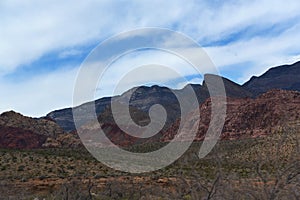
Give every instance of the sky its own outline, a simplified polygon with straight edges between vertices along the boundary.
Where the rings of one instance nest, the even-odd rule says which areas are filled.
[[[183,33],[194,40],[203,48],[219,71],[221,75],[241,84],[249,80],[252,75],[260,75],[272,67],[284,64],[290,64],[300,60],[300,0],[250,0],[232,1],[210,0],[186,1],[172,0],[160,1],[156,0],[132,1],[114,1],[104,0],[98,1],[88,0],[84,1],[32,0],[25,1],[11,0],[1,0],[0,5],[0,113],[5,111],[14,110],[25,115],[36,117],[43,116],[53,110],[72,106],[73,91],[77,75],[81,64],[89,54],[98,44],[119,33],[133,29],[149,27],[165,28]],[[136,64],[142,63],[147,59],[168,60],[172,63],[181,64],[172,56],[162,53],[157,56],[155,51],[149,56],[146,51],[142,58],[138,58],[139,52],[132,55],[126,56],[118,61],[120,65],[130,68]],[[161,73],[155,81],[173,88],[179,88],[184,85],[165,73]],[[110,95],[114,80],[111,76],[97,89],[97,97]],[[192,73],[183,74],[191,83],[201,83],[201,77]],[[144,79],[138,76],[133,82],[128,82],[124,90],[135,85],[143,84]],[[110,73],[120,75],[121,71],[116,69]]]

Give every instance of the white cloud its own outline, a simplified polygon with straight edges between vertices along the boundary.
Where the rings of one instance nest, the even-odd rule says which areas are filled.
[[[220,70],[225,67],[229,67],[236,64],[242,64],[239,67],[243,68],[242,63],[249,62],[253,63],[252,67],[247,69],[243,69],[244,72],[238,81],[242,83],[246,81],[253,75],[260,75],[264,72],[269,68],[273,66],[277,66],[283,64],[296,62],[299,57],[300,53],[300,49],[295,44],[300,44],[300,38],[296,36],[300,35],[300,22],[293,27],[287,30],[283,33],[279,35],[272,37],[268,37],[266,38],[262,36],[243,41],[238,41],[228,45],[222,46],[210,47],[204,48],[208,53],[210,57],[216,65],[220,67]]]
[[[158,84],[165,84],[169,80],[180,78],[184,79],[184,77],[195,74],[198,74],[199,72],[183,59],[171,53],[163,51],[157,50],[149,50],[145,51],[134,52],[125,55],[108,67],[99,83],[98,96],[112,95],[114,89],[119,83],[119,87],[115,94],[120,94],[121,92],[131,88],[133,86],[137,86],[149,83]],[[170,84],[169,87],[177,87]]]
[[[64,48],[83,45],[93,42],[101,40],[121,31],[129,30],[133,28],[149,26],[160,27],[173,28],[202,41],[206,41],[221,40],[235,32],[239,32],[247,27],[261,27],[274,25],[297,16],[300,5],[299,0],[289,0],[283,1],[279,0],[231,1],[222,2],[208,1],[190,1],[186,3],[179,1],[140,1],[136,2],[120,1],[111,2],[111,1],[70,1],[45,1],[31,0],[22,2],[15,0],[9,1],[2,1],[0,5],[0,72],[7,73],[12,71],[17,67],[24,64],[28,64],[38,59],[42,56],[50,52],[64,50]]]
[[[49,74],[45,74],[37,75],[28,80],[15,82],[0,79],[0,94],[1,98],[0,109],[0,113],[6,111],[10,110],[14,110],[23,114],[31,116],[42,116],[46,114],[50,111],[54,109],[63,108],[68,107],[72,105],[73,89],[75,81],[77,70],[76,68],[65,68],[53,72]]]
[[[187,23],[180,23],[179,29],[185,33],[191,33],[191,36],[200,40],[221,40],[233,33],[243,30],[248,27],[253,27],[260,28],[266,26],[271,26],[289,19],[293,19],[293,17],[299,16],[300,1],[294,0],[289,0],[285,1],[279,0],[250,0],[246,1],[227,1],[219,2],[210,6],[208,1],[200,1],[205,3],[196,3],[194,4],[190,14],[184,16],[184,21]]]
[[[119,1],[114,2],[108,1],[44,1],[30,0],[25,2],[13,1],[5,1],[0,3],[0,25],[1,29],[0,36],[0,69],[5,72],[8,72],[23,64],[27,64],[36,60],[47,53],[72,46],[83,45],[89,42],[106,38],[116,33],[134,28],[146,26],[164,26],[173,21],[180,20],[180,15],[183,11],[178,3],[152,1],[147,3]],[[169,7],[168,12],[162,7]],[[157,11],[154,16],[153,10]]]
[[[205,44],[226,39],[231,40],[229,44],[210,46],[205,48],[212,60],[220,70],[244,62],[251,62],[253,67],[245,69],[237,81],[241,83],[247,80],[252,75],[258,75],[266,71],[268,67],[293,62],[299,59],[300,51],[299,42],[300,28],[299,17],[300,0],[282,0],[212,1],[192,1],[184,2],[180,0],[168,1],[153,0],[139,1],[110,1],[106,0],[98,1],[89,0],[85,1],[31,0],[26,1],[10,0],[0,2],[0,93],[1,97],[0,112],[9,109],[14,109],[25,114],[37,116],[42,115],[53,109],[72,105],[71,97],[76,76],[75,69],[71,70],[67,67],[45,74],[35,74],[26,80],[11,82],[3,76],[8,74],[12,75],[24,65],[30,66],[31,62],[36,62],[44,56],[55,51],[60,59],[80,55],[84,52],[80,47],[88,45],[93,45],[111,36],[120,32],[142,27],[158,27],[174,29],[183,33]],[[102,94],[108,94],[112,86],[125,69],[118,68],[117,73],[112,73],[102,86]],[[279,27],[284,26],[287,30],[281,34],[270,34],[256,33],[256,30],[267,30],[271,27]],[[150,58],[130,58],[122,61],[124,66],[131,66],[140,65]],[[156,56],[156,64],[164,64],[163,60],[168,60],[167,65],[177,66],[181,63],[171,57]],[[151,74],[157,82],[171,79],[175,77],[165,71],[155,76]],[[134,81],[127,84],[138,84],[150,78],[142,75],[134,77]],[[189,68],[181,66],[180,74],[189,75],[193,73]],[[174,46],[178,40],[173,38],[174,42],[164,44],[168,46]],[[229,38],[236,33],[241,33],[237,37]],[[251,29],[252,33],[247,33],[247,28]],[[40,68],[45,67],[41,63]]]
[[[66,50],[60,53],[58,57],[61,58],[68,58],[68,57],[81,55],[83,52],[79,50],[75,49],[69,49],[71,50]]]

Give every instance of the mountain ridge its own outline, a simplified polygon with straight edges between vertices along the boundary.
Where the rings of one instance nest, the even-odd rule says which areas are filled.
[[[161,104],[167,107],[167,109],[171,112],[175,111],[180,109],[177,98],[174,94],[185,93],[188,86],[191,86],[194,90],[196,94],[198,100],[198,104],[200,104],[206,100],[210,95],[206,85],[205,78],[202,84],[189,84],[181,89],[172,89],[162,86],[155,85],[151,86],[144,86],[136,87],[124,92],[123,94],[111,97],[105,97],[95,100],[95,105],[97,116],[98,116],[104,111],[106,107],[110,107],[111,101],[116,101],[124,103],[128,102],[130,99],[130,106],[134,107],[142,111],[147,112],[152,105],[157,104]],[[67,108],[63,109],[57,110],[50,112],[45,116],[55,121],[67,132],[75,130],[75,126],[73,120],[72,112],[72,108]],[[204,75],[209,79],[218,77],[222,79],[225,87],[226,95],[233,98],[252,97],[252,93],[243,88],[242,86],[226,78],[216,75],[208,74]],[[177,112],[169,115],[172,116],[172,121],[168,123],[174,122],[179,116],[179,113]],[[74,108],[79,108],[84,109],[85,106],[94,102],[87,102]],[[133,90],[135,90],[131,96],[127,96]]]
[[[214,79],[220,76],[206,73],[202,84],[190,84],[180,89],[175,90],[159,85],[135,87],[117,96],[100,98],[94,101],[85,103],[75,108],[84,110],[88,106],[95,103],[98,121],[106,134],[116,143],[124,146],[139,143],[160,141],[165,142],[172,138],[181,115],[180,106],[176,96],[185,96],[189,85],[194,91],[198,101],[196,102],[187,98],[185,103],[192,104],[200,108],[203,122],[199,127],[197,140],[203,139],[203,135],[208,126],[210,117],[209,106],[210,94],[206,85],[207,81],[213,83],[212,88],[218,90],[214,84]],[[284,116],[293,122],[299,120],[300,100],[300,82],[300,61],[291,65],[284,65],[270,69],[260,77],[252,77],[246,84],[240,85],[226,78],[221,77],[226,93],[228,101],[227,105],[228,113],[222,137],[224,139],[236,139],[247,135],[253,137],[262,135],[273,132],[273,127],[277,127],[281,123],[278,119]],[[5,112],[0,115],[0,148],[26,148],[63,147],[76,147],[81,146],[73,120],[72,108],[65,108],[50,112],[45,117],[37,118],[26,117],[13,111]],[[165,109],[167,113],[167,120],[165,125],[159,134],[152,138],[146,140],[133,138],[119,129],[112,115],[111,106],[112,101],[129,106],[130,114],[132,118],[137,124],[146,125],[150,122],[149,109],[156,104],[161,104]],[[187,121],[193,121],[192,113],[192,109],[188,114],[192,119]],[[88,122],[93,119],[85,119],[83,115],[83,121]],[[83,128],[87,128],[88,124],[83,123]],[[271,126],[265,125],[267,121]],[[121,113],[121,118],[126,115]],[[272,83],[276,80],[275,84]]]
[[[257,96],[268,91],[269,90],[274,89],[278,89],[293,90],[300,91],[300,61],[298,61],[293,64],[287,65],[283,65],[275,67],[273,67],[268,70],[263,74],[260,76],[252,76],[249,81],[248,81],[242,85],[242,87],[251,92],[256,96]]]
[[[262,75],[258,77],[254,76],[248,81],[242,85],[240,85],[224,77],[221,77],[225,87],[226,95],[229,97],[237,98],[246,97],[255,98],[261,94],[273,89],[280,89],[300,91],[300,61],[290,65],[283,65],[271,68]],[[158,99],[167,98],[164,96],[171,96],[164,104],[171,104],[175,105],[176,100],[172,92],[176,93],[184,92],[186,86],[181,89],[171,89],[164,86],[152,85],[154,86],[142,86],[133,88],[120,95],[111,97],[105,97],[95,100],[96,113],[99,115],[104,111],[107,106],[110,106],[112,100],[116,99],[121,102],[126,99],[130,98],[132,106],[145,112],[152,106],[147,104],[146,99],[150,97],[148,94],[156,95]],[[52,111],[45,116],[55,121],[66,131],[72,131],[76,129],[72,118],[72,108],[66,108]],[[210,95],[207,89],[204,78],[203,84],[189,84],[194,90],[197,95],[198,103],[200,104],[206,100]],[[125,96],[132,90],[144,91],[144,99]],[[211,77],[219,75],[206,74]],[[83,106],[92,102],[82,104],[78,107]],[[158,95],[161,91],[164,97]],[[157,100],[153,100],[157,103],[162,103]],[[273,79],[277,80],[275,85]],[[157,90],[156,94],[152,91]],[[290,72],[285,72],[290,69]],[[144,107],[140,104],[145,104]],[[291,76],[295,78],[290,79]],[[178,113],[174,115],[178,116]]]

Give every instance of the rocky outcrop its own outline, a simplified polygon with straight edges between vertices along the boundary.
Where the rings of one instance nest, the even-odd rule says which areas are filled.
[[[47,137],[45,136],[40,135],[36,134],[33,132],[28,130],[24,130],[20,128],[8,127],[0,125],[0,148],[4,148],[25,149],[30,149],[37,148],[41,147],[44,142],[45,142]]]
[[[255,99],[249,98],[227,98],[227,111],[225,120],[225,124],[223,128],[221,138],[230,140],[255,137],[259,137],[273,133],[281,127],[291,123],[299,123],[300,119],[300,93],[295,91],[272,90]],[[148,143],[159,142],[168,142],[173,139],[177,133],[180,122],[178,118],[173,125],[162,131],[152,137],[143,139],[134,137],[122,131],[118,126],[118,125],[109,121],[100,121],[106,118],[99,118],[101,128],[112,142],[120,146],[129,146]],[[198,127],[196,123],[194,123],[199,116],[199,111],[196,110],[188,114],[184,121],[189,124],[185,126],[186,132],[193,128],[199,129],[195,140],[203,140],[208,129],[211,119],[211,100],[208,99],[199,106],[200,114],[200,123]],[[82,127],[87,132],[97,134],[99,126],[95,126],[95,124],[88,124]]]
[[[64,133],[64,130],[53,121],[50,119],[35,119],[30,117],[26,117],[20,114],[13,111],[9,111],[9,112],[2,113],[0,116],[0,125],[3,126],[17,128],[35,133],[35,134],[50,137],[56,137],[56,136]]]
[[[70,133],[66,134],[64,130],[53,121],[49,119],[38,119],[27,117],[13,111],[9,111],[1,114],[0,117],[0,148],[6,148],[29,149],[47,147],[70,147],[79,146],[80,144],[79,140],[76,135]]]
[[[233,138],[237,139],[243,137],[257,137],[262,135],[271,134],[275,131],[284,126],[291,124],[298,123],[300,119],[300,93],[293,91],[276,90],[272,90],[268,92],[261,95],[256,99],[247,99],[243,100],[233,99],[229,100],[227,116],[225,124],[223,131],[223,137],[230,139]]]
[[[295,91],[275,90],[271,90],[255,99],[247,98],[238,99],[228,98],[227,101],[227,110],[225,124],[221,135],[222,139],[237,139],[253,137],[259,137],[264,135],[271,134],[287,124],[294,124],[300,122],[300,93]],[[211,100],[207,99],[199,108],[201,117],[196,139],[197,140],[203,140],[211,120]],[[170,141],[174,136],[177,131],[179,122],[177,122],[167,131],[163,135],[162,141]],[[188,122],[193,121],[196,115],[192,114],[185,120]]]

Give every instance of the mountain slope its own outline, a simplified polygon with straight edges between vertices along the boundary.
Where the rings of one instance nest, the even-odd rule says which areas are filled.
[[[8,148],[29,149],[47,147],[59,147],[66,146],[79,145],[80,142],[76,139],[76,136],[71,134],[67,134],[64,130],[53,121],[49,119],[38,119],[27,117],[13,111],[9,111],[1,114],[0,117],[0,148]]]
[[[180,116],[180,108],[179,103],[177,99],[176,94],[184,96],[188,91],[187,86],[182,89],[178,90],[173,90],[166,87],[154,85],[150,87],[144,86],[133,88],[127,91],[120,96],[117,96],[109,98],[107,97],[96,100],[95,103],[96,111],[98,116],[102,114],[105,110],[109,110],[111,105],[111,101],[116,101],[123,104],[128,104],[133,108],[140,110],[142,112],[148,113],[150,107],[155,104],[161,104],[166,110],[168,115],[167,120],[167,126],[175,122]],[[52,112],[47,115],[47,117],[53,120],[58,124],[66,131],[71,131],[75,130],[75,126],[73,120],[72,112],[72,108],[66,108],[68,109],[57,110]],[[227,79],[222,77],[227,95],[229,97],[236,98],[253,97],[252,93],[243,88],[239,85]],[[197,106],[206,100],[210,95],[206,85],[205,80],[202,84],[194,84],[190,85],[194,90],[198,100],[198,102],[188,102],[193,100],[188,98],[186,98],[187,103],[194,104]],[[209,79],[219,78],[221,77],[214,75],[208,74],[204,76],[206,80]],[[84,110],[86,106],[93,102],[89,102],[78,107],[77,108]],[[89,121],[89,119],[84,119],[84,121]]]
[[[69,132],[74,130],[76,129],[75,126],[73,119],[72,108],[67,108],[63,109],[57,110],[51,112],[47,114],[46,118],[52,119],[54,121],[65,131]],[[95,101],[95,103],[96,111],[98,115],[103,112],[106,108],[111,102],[111,98],[109,97],[105,97]],[[87,105],[91,103],[91,102],[80,105],[79,108],[84,110]]]
[[[225,124],[222,134],[222,139],[238,139],[248,137],[259,137],[264,135],[271,134],[279,128],[287,124],[299,124],[300,120],[300,92],[280,90],[272,90],[254,99],[250,98],[232,98],[228,97],[227,104],[227,112]],[[47,147],[77,147],[81,144],[78,138],[73,134],[64,132],[57,124],[48,119],[36,119],[22,116],[22,115],[11,111],[0,115],[0,148],[14,148],[27,149]],[[134,137],[122,131],[114,121],[108,106],[103,113],[99,115],[99,119],[100,125],[112,142],[121,146],[128,146],[147,143],[158,142],[167,142],[171,140],[177,132],[179,122],[179,118],[172,124],[164,129],[154,136],[146,139]],[[199,124],[196,140],[201,140],[203,139],[209,125],[211,116],[211,104],[209,98],[200,105],[200,126]],[[147,124],[148,115],[144,112],[133,107],[131,107],[133,118],[137,120],[137,123],[143,124]],[[198,116],[199,112],[194,111],[186,116],[185,121],[192,126],[198,125],[193,123]],[[82,126],[82,129],[97,134],[98,132],[97,127],[92,124],[97,122],[93,122]]]
[[[49,119],[37,119],[29,117],[27,117],[13,111],[9,111],[9,112],[2,113],[0,116],[0,125],[3,126],[21,129],[24,130],[30,131],[36,134],[41,135],[48,137],[56,137],[61,134],[65,134],[62,128],[58,126],[55,122]]]
[[[300,125],[300,92],[280,90],[272,90],[261,95],[257,99],[245,98],[227,98],[227,112],[224,126],[222,132],[222,139],[237,139],[249,137],[259,137],[265,135],[271,134],[275,131],[279,130],[282,127],[291,124],[296,124]],[[208,98],[200,107],[201,118],[196,140],[203,140],[206,132],[207,132],[211,117],[211,102]],[[162,134],[161,141],[168,141],[172,139],[178,128],[178,121],[169,130]],[[187,123],[195,119],[198,112],[195,112],[188,116]]]
[[[250,91],[256,95],[256,96],[265,92],[272,89],[278,89],[291,90],[300,91],[300,62],[297,62],[291,65],[284,65],[272,68],[262,75],[258,77],[254,76],[247,82],[243,85],[243,88]]]
[[[272,90],[254,99],[250,98],[227,98],[227,112],[221,138],[232,140],[247,138],[260,137],[272,134],[281,128],[288,125],[300,124],[300,92],[280,90]],[[143,139],[131,136],[130,133],[126,133],[119,128],[118,125],[110,121],[103,121],[103,118],[99,120],[101,128],[112,142],[120,146],[128,146],[146,144],[158,142],[168,142],[172,140],[177,133],[180,122],[180,118],[169,127],[161,131],[153,137]],[[203,140],[211,121],[211,100],[209,98],[199,106],[200,112],[200,122],[195,140]],[[184,127],[183,132],[187,133],[198,125],[194,123],[199,116],[199,111],[195,110],[186,116],[183,123],[188,123],[182,127]],[[82,131],[91,135],[99,133],[98,127],[92,123],[82,126]],[[89,140],[92,144],[93,140]]]
[[[30,149],[42,147],[42,145],[46,140],[47,136],[39,135],[31,131],[22,129],[21,128],[11,127],[0,125],[0,148],[7,148],[26,149]]]

